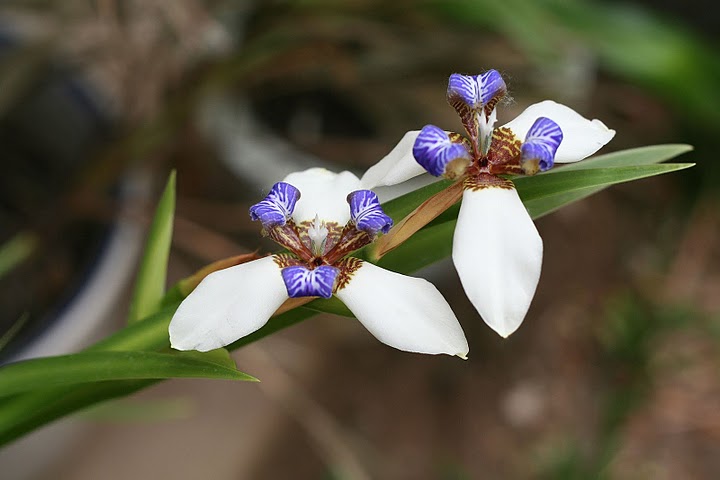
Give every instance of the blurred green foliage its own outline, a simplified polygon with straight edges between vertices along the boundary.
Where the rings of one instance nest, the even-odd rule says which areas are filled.
[[[503,34],[525,53],[531,61],[541,64],[554,61],[566,54],[570,48],[584,47],[597,54],[602,67],[663,97],[687,120],[698,125],[715,131],[720,120],[720,91],[717,87],[720,76],[720,59],[715,45],[710,45],[687,27],[669,21],[643,8],[627,3],[595,2],[584,0],[509,0],[502,2],[486,0],[427,1],[428,7],[444,15],[451,21],[486,28]]]

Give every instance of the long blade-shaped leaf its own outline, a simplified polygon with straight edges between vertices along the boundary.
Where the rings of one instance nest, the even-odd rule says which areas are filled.
[[[523,177],[514,179],[514,183],[523,202],[544,198],[594,187],[604,187],[616,184],[658,175],[688,168],[695,164],[660,164],[658,165],[644,165],[617,167],[584,169],[561,171],[552,175],[542,175],[535,177]]]
[[[416,208],[433,195],[449,187],[454,182],[447,180],[440,180],[408,193],[402,196],[389,201],[383,204],[383,209],[394,221],[399,222]]]
[[[587,197],[593,194],[601,191],[608,186],[602,186],[600,187],[591,187],[557,194],[539,198],[524,201],[524,204],[532,218],[536,219],[553,212],[558,209]]]
[[[61,356],[33,359],[4,366],[0,370],[0,397],[44,388],[66,386],[112,380],[128,380],[174,378],[211,378],[253,381],[257,379],[239,371],[225,363],[220,363],[217,355],[203,356],[195,352],[162,353],[137,351],[117,351],[99,352],[95,351]],[[225,357],[230,358],[225,350]]]
[[[645,178],[688,168],[695,164],[666,164],[652,165],[648,156],[644,155],[632,155],[620,160],[616,157],[607,157],[601,164],[628,163],[627,158],[638,160],[639,164],[619,167],[576,169],[559,169],[556,173],[525,177],[518,177],[513,180],[520,196],[533,217],[536,218],[601,190],[611,185]],[[435,194],[440,185],[433,184],[417,191],[410,197],[404,196],[389,202],[390,207],[397,212],[407,208],[406,202],[414,202],[421,198],[416,192],[423,192],[429,196]],[[457,217],[459,209],[457,204],[439,217],[435,223],[451,220]],[[379,259],[377,243],[368,247],[364,254],[367,259]],[[418,250],[414,250],[407,254],[408,258],[417,255],[421,258],[426,258],[428,253]],[[412,236],[401,248],[413,243]],[[438,244],[434,251],[443,251]],[[685,150],[677,148],[675,152]]]
[[[579,162],[563,165],[558,168],[549,170],[548,174],[580,169],[644,165],[655,164],[663,162],[693,150],[692,146],[684,144],[666,144],[641,147],[609,153],[590,158]]]
[[[133,323],[152,314],[159,308],[165,289],[167,266],[172,237],[175,202],[175,171],[172,171],[157,207],[149,232],[142,261],[139,270],[129,311],[128,323]]]
[[[156,383],[157,379],[149,380],[121,380],[61,387],[47,388],[6,398],[0,398],[0,445],[7,443],[38,427],[70,413],[99,402],[129,394]],[[141,322],[127,327],[103,341],[102,348],[109,349],[138,348],[144,345],[162,345],[168,342],[167,330],[171,315],[157,314]],[[295,309],[273,318],[264,327],[252,334],[239,340],[227,348],[232,350],[256,341],[279,330],[295,324],[311,316],[314,312],[301,309]],[[148,329],[147,324],[154,324]]]
[[[692,146],[681,144],[669,144],[641,147],[597,156],[575,163],[563,165],[550,170],[543,174],[532,177],[522,177],[514,179],[516,184],[525,182],[532,183],[549,176],[564,174],[569,171],[601,168],[642,166],[660,163],[692,150]],[[411,192],[387,202],[383,206],[386,213],[398,222],[431,196],[448,187],[452,182],[448,180],[441,180]],[[555,192],[552,194],[558,194],[564,192]]]

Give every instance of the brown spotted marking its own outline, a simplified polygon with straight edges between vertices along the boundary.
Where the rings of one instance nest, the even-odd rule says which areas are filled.
[[[487,173],[480,173],[480,174],[467,177],[464,181],[463,185],[466,190],[478,191],[487,188],[515,189],[513,183],[509,180]]]
[[[491,147],[488,153],[488,166],[490,173],[498,174],[509,173],[522,173],[520,165],[521,142],[517,139],[512,131],[505,127],[500,127],[493,130]]]
[[[471,147],[470,151],[477,153],[476,148],[478,144],[479,131],[479,127],[477,119],[476,110],[467,105],[460,95],[453,95],[448,98],[448,103],[456,110],[469,137]]]
[[[334,246],[325,256],[325,260],[331,265],[348,254],[365,246],[371,243],[374,239],[369,236],[366,232],[357,230],[350,222],[343,231],[340,238]]]
[[[296,253],[302,258],[307,260],[313,257],[312,251],[304,243],[301,239],[301,235],[294,223],[290,220],[284,226],[274,226],[265,232],[272,240],[286,248]]]
[[[273,260],[276,265],[281,269],[291,266],[305,265],[304,263],[293,255],[288,253],[281,253],[272,255]]]
[[[335,286],[334,293],[345,287],[349,283],[354,273],[363,265],[363,261],[354,257],[347,257],[337,262],[335,265],[340,271],[337,277]]]

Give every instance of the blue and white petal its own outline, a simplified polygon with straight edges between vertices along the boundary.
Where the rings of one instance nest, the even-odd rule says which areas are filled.
[[[275,262],[273,257],[266,257],[215,272],[207,276],[179,306],[170,323],[169,330],[171,345],[178,350],[191,350],[208,351],[225,346],[261,328],[288,297],[279,266]]]
[[[507,88],[505,83],[500,73],[493,69],[491,69],[476,77],[479,86],[480,98],[482,105],[488,105],[505,95]]]
[[[373,238],[378,232],[387,233],[393,225],[393,221],[389,216],[385,214],[380,204],[377,194],[369,190],[359,190],[349,194],[347,200],[350,206],[351,218],[357,229],[365,232]]]
[[[533,222],[514,188],[487,187],[479,189],[465,189],[453,240],[452,258],[467,296],[487,324],[501,336],[506,337],[515,331],[523,321],[534,295],[541,271],[543,244]]]
[[[291,184],[284,182],[278,182],[272,188],[264,200],[250,207],[249,212],[252,220],[260,220],[264,227],[269,228],[275,226],[283,226],[290,217],[300,196],[299,190]]]
[[[384,157],[377,163],[368,169],[361,178],[362,188],[369,189],[375,189],[376,187],[391,186],[399,184],[426,173],[425,169],[417,163],[413,155],[413,146],[420,131],[409,131],[403,137],[397,145]]]
[[[556,152],[554,162],[559,163],[567,163],[579,161],[593,154],[611,140],[615,136],[615,131],[606,127],[599,119],[588,120],[570,108],[549,100],[547,100],[530,106],[517,117],[503,126],[512,130],[518,140],[525,138],[535,121],[540,117],[545,117],[554,121],[563,132],[563,139]]]
[[[466,105],[472,109],[477,108],[481,105],[479,86],[475,76],[470,76],[455,73],[450,76],[448,82],[447,95],[448,99],[458,98]]]
[[[285,284],[288,296],[292,298],[303,297],[315,297],[330,298],[332,295],[335,281],[339,273],[339,269],[328,265],[323,265],[311,270],[303,266],[290,266],[282,269],[282,277]]]
[[[420,132],[415,142],[413,149],[413,154],[417,162],[430,174],[437,177],[444,175],[447,171],[448,166],[451,162],[460,159],[466,167],[471,160],[471,156],[464,145],[452,142],[447,132],[434,125],[426,125]]]
[[[336,222],[341,226],[346,224],[350,219],[350,214],[346,201],[347,195],[352,192],[361,188],[360,181],[355,175],[347,171],[335,173],[323,168],[312,168],[307,170],[290,174],[283,181],[291,184],[297,188],[302,195],[295,206],[292,217],[297,224],[307,221],[313,221],[316,215],[324,222]]]
[[[469,349],[463,330],[447,302],[436,288],[426,280],[403,275],[383,269],[364,261],[353,274],[348,284],[336,292],[336,296],[342,300],[364,326],[380,341],[390,346],[404,351],[429,354],[447,354],[466,358]]]
[[[479,109],[486,105],[491,105],[506,93],[506,85],[500,74],[495,70],[488,70],[482,74],[475,76],[470,76],[459,74],[452,74],[449,79],[447,93],[448,99],[460,98],[470,109]]]
[[[521,162],[537,161],[541,172],[552,168],[556,152],[563,139],[563,133],[558,124],[552,120],[545,117],[539,117],[533,124],[529,130],[521,147]]]

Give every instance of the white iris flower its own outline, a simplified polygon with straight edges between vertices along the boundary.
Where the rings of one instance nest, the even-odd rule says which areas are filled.
[[[373,242],[380,232],[386,233],[394,223],[383,211],[375,194],[361,186],[360,180],[350,172],[333,173],[324,169],[316,168],[291,174],[274,186],[266,198],[250,209],[251,218],[262,223],[264,233],[290,252],[266,257],[215,272],[207,276],[181,304],[172,318],[169,329],[171,344],[174,349],[206,351],[225,346],[261,328],[288,298],[337,296],[370,332],[383,343],[404,351],[432,354],[449,354],[466,358],[468,345],[463,331],[450,307],[437,289],[426,280],[398,274],[350,256],[352,252]]]
[[[530,106],[516,118],[502,127],[494,128],[497,104],[506,94],[505,82],[497,71],[491,70],[476,76],[454,74],[450,77],[447,93],[448,102],[458,112],[466,131],[466,136],[446,131],[433,125],[427,125],[420,131],[408,132],[394,149],[377,164],[368,170],[362,179],[364,185],[382,186],[393,185],[427,172],[432,175],[457,180],[451,193],[444,193],[445,208],[461,197],[462,202],[453,241],[453,261],[467,295],[486,323],[504,338],[515,331],[524,319],[538,284],[542,264],[543,244],[534,224],[507,175],[530,175],[550,169],[554,164],[579,161],[594,153],[611,140],[615,133],[598,120],[588,120],[566,106],[550,101],[544,101]]]

